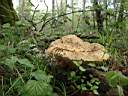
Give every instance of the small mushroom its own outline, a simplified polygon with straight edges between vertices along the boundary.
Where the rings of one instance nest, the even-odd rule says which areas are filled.
[[[105,47],[97,43],[93,43],[85,42],[81,39],[75,35],[66,35],[68,36],[63,36],[63,37],[52,42],[49,47],[46,51],[46,54],[53,56],[56,58],[58,58],[58,57],[62,59],[65,58],[72,61],[73,60],[91,61],[100,61],[107,60],[109,58],[109,54],[108,54],[106,49],[104,48]]]

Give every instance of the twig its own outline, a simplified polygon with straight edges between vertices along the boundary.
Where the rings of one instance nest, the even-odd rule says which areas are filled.
[[[31,0],[29,0],[29,3],[33,6],[35,7],[33,3],[32,4]]]
[[[32,18],[33,19],[29,20],[25,17],[24,16],[25,20],[27,20],[30,24],[31,22],[32,26],[36,29],[34,30],[37,31],[36,25],[38,25],[33,22],[34,20],[35,15],[36,11],[37,7],[38,9],[39,3],[35,8],[33,13]]]
[[[41,18],[41,22],[43,19],[44,23],[46,19],[44,21],[44,18],[46,18],[48,11],[48,5],[47,5],[45,0],[44,1],[44,3],[46,7],[46,10],[45,15]]]
[[[33,21],[36,11],[37,7],[38,9],[39,3],[35,8],[33,13],[31,21]]]
[[[73,14],[71,13],[83,12],[83,10],[76,10],[78,11],[73,11],[69,13],[60,14],[60,15],[53,17],[50,18],[44,23],[39,31],[39,32],[43,31],[43,30],[47,23],[48,23],[54,19],[56,18],[63,17],[63,16]],[[92,10],[86,10],[89,11],[94,11]],[[43,22],[41,21],[39,22],[37,23],[39,23]]]

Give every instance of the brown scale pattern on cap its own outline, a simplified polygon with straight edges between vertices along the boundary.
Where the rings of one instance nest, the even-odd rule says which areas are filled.
[[[85,42],[75,35],[66,35],[68,36],[63,36],[63,37],[52,42],[49,47],[46,51],[46,54],[51,55],[55,57],[66,58],[70,60],[75,60],[90,61],[100,61],[107,60],[109,57],[108,53],[106,53],[106,49],[104,48],[105,47],[97,43],[93,43]]]

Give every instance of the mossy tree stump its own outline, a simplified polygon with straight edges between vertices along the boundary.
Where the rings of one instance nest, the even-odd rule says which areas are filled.
[[[9,24],[14,25],[15,21],[19,20],[18,19],[18,17],[13,7],[13,5],[12,0],[0,0],[0,24],[11,23]]]

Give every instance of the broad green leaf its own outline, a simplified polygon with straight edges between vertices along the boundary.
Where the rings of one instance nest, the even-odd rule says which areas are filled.
[[[12,56],[12,57],[8,59],[8,58],[4,61],[5,65],[6,65],[10,68],[13,69],[15,66],[16,61],[17,63],[18,58],[16,56]]]
[[[34,68],[34,67],[31,62],[27,59],[18,59],[18,62],[23,65],[27,67]]]
[[[6,50],[7,46],[3,45],[0,45],[0,51]]]
[[[53,92],[52,94],[52,87],[47,83],[43,81],[29,80],[25,86],[24,87],[21,93],[22,95],[23,96],[52,96]]]
[[[8,48],[8,52],[11,53],[15,53],[16,52],[16,48]]]
[[[106,73],[106,78],[108,82],[111,87],[117,87],[117,85],[123,86],[127,86],[128,84],[128,77],[124,76],[121,72],[115,71],[110,71]]]
[[[47,75],[44,71],[40,70],[38,70],[36,71],[31,73],[31,76],[35,77],[36,80],[41,80],[45,82],[49,83],[52,77],[51,75]]]

